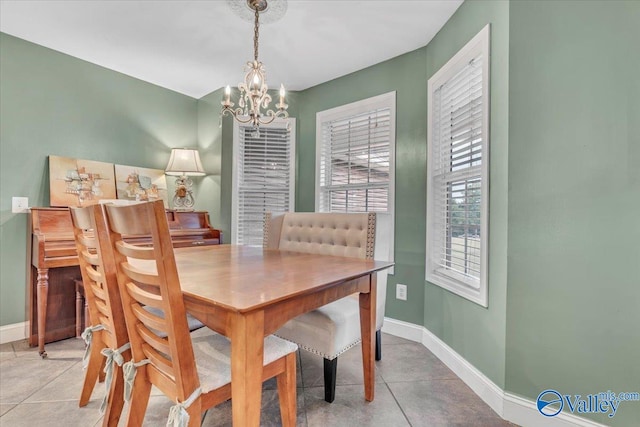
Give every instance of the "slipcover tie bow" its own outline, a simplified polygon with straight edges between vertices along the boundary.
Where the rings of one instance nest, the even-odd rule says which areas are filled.
[[[124,363],[123,367],[124,387],[124,397],[125,401],[130,402],[134,378],[135,379],[137,367],[139,367],[151,363],[150,359],[144,359],[138,362],[129,361]]]
[[[104,413],[106,406],[110,390],[113,377],[113,366],[115,362],[118,366],[122,366],[124,362],[122,355],[122,353],[129,349],[130,349],[130,343],[127,343],[122,346],[116,350],[109,348],[105,348],[100,353],[106,357],[106,359],[104,371],[106,375],[105,381],[106,393],[100,408],[101,413]]]
[[[199,386],[191,395],[187,400],[181,403],[180,404],[177,400],[175,405],[170,408],[169,417],[167,423],[167,427],[187,427],[190,417],[186,409],[202,394],[202,390]]]
[[[88,327],[82,332],[81,336],[84,340],[86,345],[85,352],[83,356],[82,363],[83,369],[86,369],[88,365],[88,361],[93,337],[93,333],[102,330],[106,329],[101,323],[97,325]]]

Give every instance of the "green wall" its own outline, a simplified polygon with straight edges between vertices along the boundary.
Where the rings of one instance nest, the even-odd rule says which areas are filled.
[[[507,225],[508,159],[509,143],[508,139],[509,121],[509,3],[504,1],[466,1],[427,46],[428,78],[436,72],[487,24],[491,24],[490,69],[490,134],[489,163],[490,167],[489,188],[489,264],[488,291],[489,303],[487,309],[427,282],[425,293],[425,312],[424,325],[499,386],[504,387],[507,282]]]
[[[534,399],[545,388],[554,388],[563,393],[584,395],[611,390],[617,392],[640,391],[640,148],[640,2],[511,2],[510,73],[508,276],[506,390]],[[590,416],[596,421],[612,425],[637,426],[640,419],[640,402],[622,403],[616,416],[610,419],[602,415]]]
[[[228,127],[229,123],[224,123],[224,129],[221,125],[220,116],[221,101],[224,90],[222,88],[199,99],[197,103],[198,145],[203,165],[208,175],[199,180],[196,186],[198,197],[196,202],[200,204],[198,208],[209,211],[211,223],[214,227],[223,231],[223,243],[230,243],[231,205],[222,202],[222,193],[228,189],[222,186],[223,176],[228,173],[231,177],[231,168],[223,167],[223,145],[225,138],[229,139],[233,129]],[[224,164],[231,165],[230,159]]]
[[[30,206],[48,206],[48,154],[146,167],[164,169],[168,160],[171,147],[194,147],[197,142],[197,100],[4,34],[0,34],[0,299],[0,326],[24,321],[26,317],[26,214],[11,214],[11,196],[28,196]]]
[[[392,91],[396,91],[397,110],[396,115],[396,184],[395,276],[390,277],[386,312],[389,316],[421,325],[423,317],[424,277],[425,196],[426,128],[426,98],[418,94],[426,94],[426,49],[422,48],[394,59],[300,92],[298,158],[298,176],[296,192],[296,211],[313,211],[315,207],[315,152],[316,112]],[[408,302],[398,302],[390,296],[396,282],[405,283],[408,287]]]
[[[297,194],[297,210],[314,211],[315,173],[315,116],[317,112],[391,91],[396,91],[396,160],[395,275],[390,277],[387,295],[386,316],[424,326],[443,340],[500,386],[504,385],[505,314],[506,294],[506,227],[508,104],[508,2],[465,2],[428,46],[354,73],[300,92],[299,147],[298,151],[299,171]],[[485,309],[424,281],[425,269],[427,126],[427,79],[488,23],[492,25],[491,140],[491,219],[489,308]],[[408,285],[408,301],[395,300],[395,283]]]

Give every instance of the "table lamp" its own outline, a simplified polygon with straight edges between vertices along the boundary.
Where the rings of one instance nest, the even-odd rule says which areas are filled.
[[[190,211],[194,210],[194,198],[192,192],[192,181],[188,176],[206,176],[200,158],[199,153],[196,149],[180,148],[173,148],[171,154],[169,161],[165,171],[166,175],[177,176],[175,183],[176,187],[173,199],[173,209],[183,211]]]

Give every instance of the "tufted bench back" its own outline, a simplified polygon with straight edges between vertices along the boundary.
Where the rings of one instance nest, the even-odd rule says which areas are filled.
[[[391,215],[382,213],[348,213],[288,212],[283,214],[266,213],[264,224],[263,247],[267,249],[277,249],[326,255],[354,257],[390,261]],[[387,282],[387,271],[377,272],[378,296],[377,324],[379,329],[382,325],[385,307]]]
[[[265,215],[263,248],[268,249],[276,249],[325,255],[353,257],[386,261],[390,260],[390,244],[392,224],[391,215],[387,213],[321,213],[317,212],[297,213],[272,214]],[[290,320],[274,334],[297,343],[301,348],[331,360],[360,341],[359,297],[356,293]],[[387,270],[377,272],[376,331],[383,327],[387,290]]]
[[[269,226],[272,222],[269,216],[265,222],[265,247],[273,247],[285,250],[326,255],[341,256],[373,259],[374,255],[376,220],[376,213],[305,213],[287,213],[281,217],[280,223],[272,228]],[[272,232],[279,234],[271,237]]]

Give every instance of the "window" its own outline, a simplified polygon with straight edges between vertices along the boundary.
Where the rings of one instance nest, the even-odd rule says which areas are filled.
[[[488,227],[489,81],[489,27],[488,25],[428,80],[428,143],[426,280],[486,307],[487,303],[487,253]]]
[[[234,128],[233,181],[232,210],[232,244],[262,245],[264,214],[268,212],[286,212],[294,209],[295,181],[295,118],[289,118],[288,127],[286,121],[276,122],[269,125],[261,125],[257,133],[253,127],[241,125],[236,122]]]
[[[368,212],[389,213],[392,225],[394,210],[395,92],[390,92],[385,94],[317,113],[316,120],[316,210],[322,212]],[[393,258],[393,248],[391,248],[391,258]],[[393,232],[390,240],[393,245]]]

